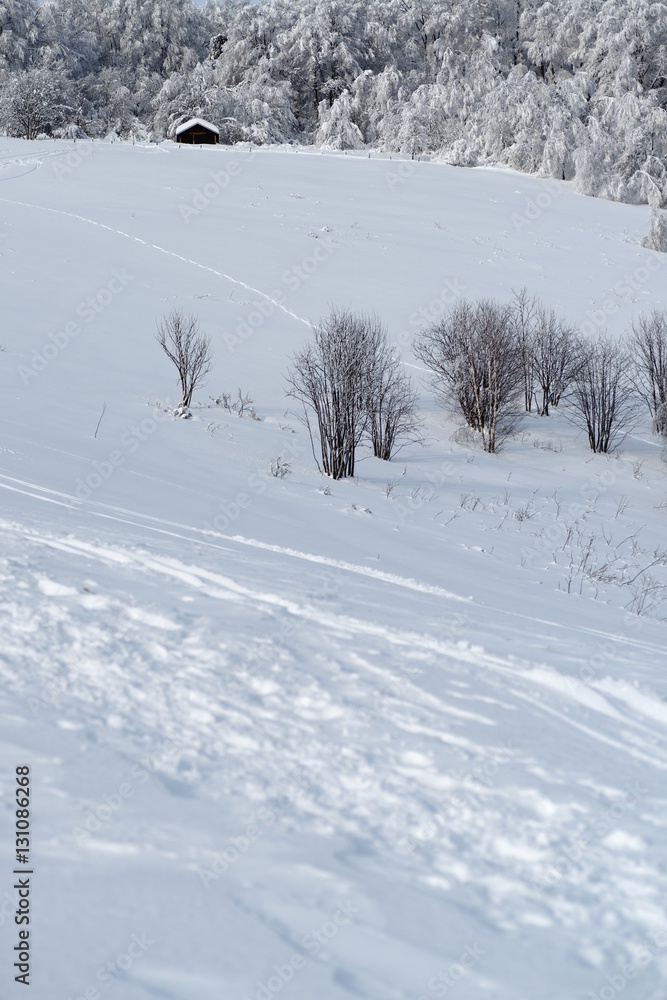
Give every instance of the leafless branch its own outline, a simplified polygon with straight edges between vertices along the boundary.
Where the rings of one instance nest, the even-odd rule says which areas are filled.
[[[186,317],[180,310],[172,310],[158,325],[156,339],[167,356],[177,368],[182,396],[182,406],[189,407],[195,390],[205,384],[205,377],[212,369],[212,358],[210,338],[200,333],[198,319],[192,315]]]

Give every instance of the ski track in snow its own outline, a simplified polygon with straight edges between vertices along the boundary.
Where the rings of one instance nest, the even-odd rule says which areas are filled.
[[[90,503],[74,496],[1,474],[0,479],[7,480],[0,483],[0,488],[23,494],[42,501],[73,509],[87,509],[96,516],[125,522],[149,531],[155,531],[185,540],[218,548],[213,544],[167,530],[172,527],[191,532],[198,535],[209,536],[238,544],[273,552],[368,577],[404,588],[432,594],[454,601],[468,603],[470,599],[440,587],[349,562],[285,547],[238,535],[227,535],[212,530],[202,529],[98,502]],[[141,519],[141,523],[116,516],[120,514]],[[93,509],[100,506],[116,514]],[[160,527],[144,522],[157,522]]]
[[[635,853],[619,851],[616,842],[631,837],[622,823],[608,844],[603,838],[548,890],[535,887],[579,829],[592,821],[601,809],[599,797],[585,805],[557,792],[577,779],[566,773],[567,752],[545,785],[533,776],[539,764],[520,737],[511,761],[500,766],[500,779],[486,783],[473,777],[474,770],[495,762],[506,719],[521,711],[523,723],[558,741],[567,730],[581,755],[613,755],[618,767],[640,761],[648,783],[667,770],[665,706],[620,683],[583,684],[580,699],[568,692],[558,674],[488,654],[485,650],[370,621],[241,582],[240,562],[233,577],[168,555],[106,541],[90,541],[0,523],[10,557],[0,563],[1,613],[8,627],[0,658],[4,685],[18,696],[55,705],[64,725],[82,726],[108,742],[170,739],[177,750],[159,771],[173,794],[241,797],[241,815],[255,802],[269,801],[296,782],[294,807],[280,819],[285,831],[339,834],[373,844],[376,855],[426,885],[437,884],[453,900],[483,908],[487,920],[506,929],[535,921],[554,927],[584,950],[605,947],[604,914],[612,914],[628,943],[640,937],[667,896],[667,876],[643,848],[641,858],[648,889],[643,908],[633,908]],[[437,695],[421,689],[421,668],[437,664],[441,681]],[[661,815],[660,778],[636,808]],[[122,849],[108,829],[89,849]],[[191,870],[203,857],[186,850],[177,863]],[[75,581],[92,577],[106,582],[83,591]],[[17,674],[10,665],[18,654],[27,668]],[[602,800],[608,810],[617,800],[613,788]],[[141,858],[140,840],[124,844]],[[571,711],[587,704],[587,722]],[[582,920],[581,907],[599,918]],[[419,754],[409,749],[415,736],[419,739]],[[150,595],[160,595],[159,614]],[[385,663],[404,663],[400,672]]]
[[[479,647],[465,648],[420,634],[391,629],[352,617],[344,617],[319,611],[278,595],[248,588],[227,577],[170,559],[155,559],[140,551],[110,547],[100,550],[93,545],[70,538],[59,539],[38,536],[26,529],[21,530],[25,538],[58,550],[128,565],[134,563],[143,570],[150,570],[199,588],[215,587],[210,596],[250,600],[256,606],[266,606],[309,620],[327,631],[350,631],[355,634],[383,638],[391,644],[459,660],[515,681],[531,681],[530,688],[546,686],[570,700],[584,704],[591,703],[592,698],[586,696],[589,686],[580,682],[573,690],[567,690],[562,677],[554,671],[527,670],[524,664],[517,665],[488,654]],[[227,536],[179,524],[100,504],[123,513],[198,533],[213,535],[228,542],[262,549],[276,554],[323,564],[348,572],[370,577],[390,584],[457,601],[466,600],[443,589],[352,564],[238,536]],[[643,750],[630,747],[611,736],[603,734],[534,698],[530,693],[515,691],[515,696],[556,717],[567,726],[575,728],[590,737],[662,770],[667,770],[667,756],[653,746],[648,756]],[[116,520],[210,548],[225,551],[224,547],[153,525],[94,510],[93,514],[111,520]],[[33,484],[22,483],[31,487],[30,497],[69,507],[87,507],[88,503],[56,491],[47,491],[63,498],[58,500],[51,496],[40,496]],[[653,720],[667,721],[667,712],[655,706],[649,716]],[[657,735],[645,728],[643,714],[640,728],[653,738]]]
[[[141,551],[126,553],[108,549],[100,554],[103,559],[134,561],[139,568],[159,573],[198,588],[216,587],[210,594],[228,600],[230,593],[239,599],[244,599],[256,607],[267,606],[307,620],[320,627],[326,633],[351,633],[356,636],[373,637],[412,651],[421,650],[426,654],[453,658],[482,671],[491,671],[504,677],[523,682],[527,678],[538,686],[541,679],[530,672],[526,675],[525,665],[512,665],[478,647],[466,648],[454,643],[446,643],[412,631],[406,632],[352,617],[321,611],[275,594],[245,587],[230,578],[171,559],[156,559]],[[590,737],[661,770],[667,770],[667,753],[651,748],[653,753],[647,754],[575,720],[551,707],[547,707],[529,694],[514,692],[517,696],[530,703],[540,711],[546,710],[568,726],[576,728]],[[88,544],[69,540],[61,541],[40,539],[46,544],[77,554],[99,557],[97,550]],[[435,588],[416,588],[440,596],[452,596]],[[653,720],[667,721],[656,705],[652,716]],[[644,714],[638,728],[652,736],[658,735],[643,724]],[[295,554],[273,545],[270,550],[282,554]],[[554,671],[552,678],[563,689],[562,679]],[[331,560],[329,565],[340,565]],[[347,568],[343,563],[340,568]]]
[[[44,160],[51,158],[69,155],[69,151],[65,150],[57,150],[41,153],[36,153],[29,156],[15,155],[10,155],[0,158],[0,181],[7,181],[14,180],[34,172],[40,168]],[[19,174],[13,174],[8,177],[1,176],[1,172],[13,165],[20,166],[26,166],[28,169]]]
[[[313,323],[293,312],[266,293],[234,277],[209,266],[185,257],[173,251],[90,218],[63,210],[5,198],[0,198],[0,202],[16,206],[40,211],[63,216],[91,225],[176,259],[182,262],[208,272],[241,287],[254,294],[258,295],[293,319],[311,328]]]
[[[72,509],[83,509],[93,516],[123,521],[133,526],[214,548],[221,547],[205,540],[206,536],[295,558],[375,579],[408,589],[436,595],[454,601],[470,605],[472,598],[429,584],[318,554],[309,553],[238,535],[228,535],[212,530],[189,525],[97,501],[83,500],[73,495],[38,485],[0,472],[0,488],[27,495],[34,499]],[[490,605],[485,605],[489,611],[500,613],[505,616],[566,631],[578,632],[660,655],[663,648],[636,637],[602,631],[591,627],[565,623],[521,613],[507,609],[500,610]],[[173,528],[193,533],[190,537],[174,532]]]
[[[235,545],[248,546],[280,555],[329,566],[336,569],[371,578],[393,585],[468,604],[471,600],[441,588],[370,568],[237,535],[229,535],[178,523],[103,503],[84,501],[71,495],[1,473],[0,487],[27,495],[32,498],[72,509],[83,509],[96,516],[130,524],[136,527],[215,549],[222,547],[196,536],[209,536]],[[214,576],[215,585],[261,604],[274,605],[290,613],[310,618],[324,628],[341,627],[369,635],[383,636],[394,643],[451,657],[454,647],[411,633],[404,635],[360,620],[346,619],[344,623],[338,617],[303,609],[292,601],[241,587],[228,578]],[[631,754],[657,767],[667,767],[667,758],[660,754],[661,762],[634,749],[629,749],[609,736],[605,736],[541,704],[539,708],[556,715],[569,726],[575,726],[592,737]],[[513,666],[508,669],[497,657],[490,657],[477,648],[470,655],[457,648],[456,655],[465,661],[472,654],[472,661],[507,677],[520,678],[522,671]],[[198,579],[197,571],[191,567],[183,569],[170,562],[152,563],[152,569],[189,582]],[[62,541],[41,539],[42,543],[74,553],[94,553],[94,547],[71,540]],[[114,559],[123,561],[137,558],[144,567],[149,564],[133,554],[122,556],[116,552]],[[533,670],[533,678],[536,684],[544,683],[544,677]],[[552,673],[548,683],[562,683],[558,674]],[[642,645],[632,638],[625,638],[629,644]],[[531,621],[542,621],[528,616],[516,615]],[[531,700],[525,692],[518,697]]]

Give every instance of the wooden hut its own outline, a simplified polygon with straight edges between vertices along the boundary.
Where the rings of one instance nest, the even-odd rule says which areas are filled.
[[[192,118],[179,126],[175,132],[176,142],[188,144],[217,144],[219,141],[219,131],[216,126],[200,118]]]

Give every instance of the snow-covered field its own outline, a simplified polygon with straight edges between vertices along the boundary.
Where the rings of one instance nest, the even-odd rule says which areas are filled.
[[[663,1000],[667,981],[667,686],[660,564],[648,570],[665,544],[667,466],[645,420],[612,457],[594,456],[566,414],[526,420],[499,456],[485,455],[433,401],[409,344],[460,295],[507,297],[522,285],[591,333],[603,325],[619,336],[640,310],[666,304],[664,257],[641,248],[649,210],[587,199],[561,185],[505,171],[290,150],[214,149],[0,140],[0,399],[0,788],[0,981],[3,998],[25,995],[14,981],[14,770],[29,763],[33,785],[32,986],[33,1000],[270,1000],[420,1000],[446,996],[469,1000]],[[390,465],[361,454],[357,480],[329,483],[317,474],[306,432],[283,393],[287,360],[332,303],[379,312],[422,391],[425,443],[408,445]],[[188,421],[171,419],[165,408],[178,401],[173,372],[154,340],[155,321],[174,306],[196,314],[214,342],[215,368]],[[232,415],[209,399],[239,388],[251,395],[258,419]],[[291,463],[291,476],[274,479],[268,469],[278,455]]]

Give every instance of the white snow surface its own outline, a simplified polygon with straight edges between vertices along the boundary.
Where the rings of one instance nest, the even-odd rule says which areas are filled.
[[[563,409],[550,419],[529,416],[499,455],[485,455],[437,405],[409,346],[421,325],[439,316],[453,295],[506,297],[523,285],[578,324],[603,322],[618,336],[640,310],[667,304],[662,256],[642,248],[649,209],[584,199],[568,186],[505,171],[294,150],[2,140],[0,144],[0,278],[2,285],[0,448],[0,859],[0,985],[3,998],[27,995],[13,977],[14,768],[29,763],[33,785],[32,1000],[269,1000],[432,1000],[574,1000],[592,997],[664,998],[667,979],[667,682],[661,609],[637,616],[643,570],[665,542],[665,472],[661,449],[644,417],[614,456],[593,456]],[[362,451],[355,481],[329,482],[318,475],[307,434],[284,391],[287,360],[332,303],[380,313],[420,389],[425,434],[388,465]],[[165,412],[178,401],[173,370],[153,339],[156,320],[173,307],[196,313],[213,342],[216,365],[186,421]],[[236,417],[210,400],[238,387],[251,394],[258,419]],[[291,462],[291,476],[278,480],[267,473],[277,455]],[[577,571],[591,538],[587,577]],[[667,582],[660,564],[652,569],[656,588]]]

